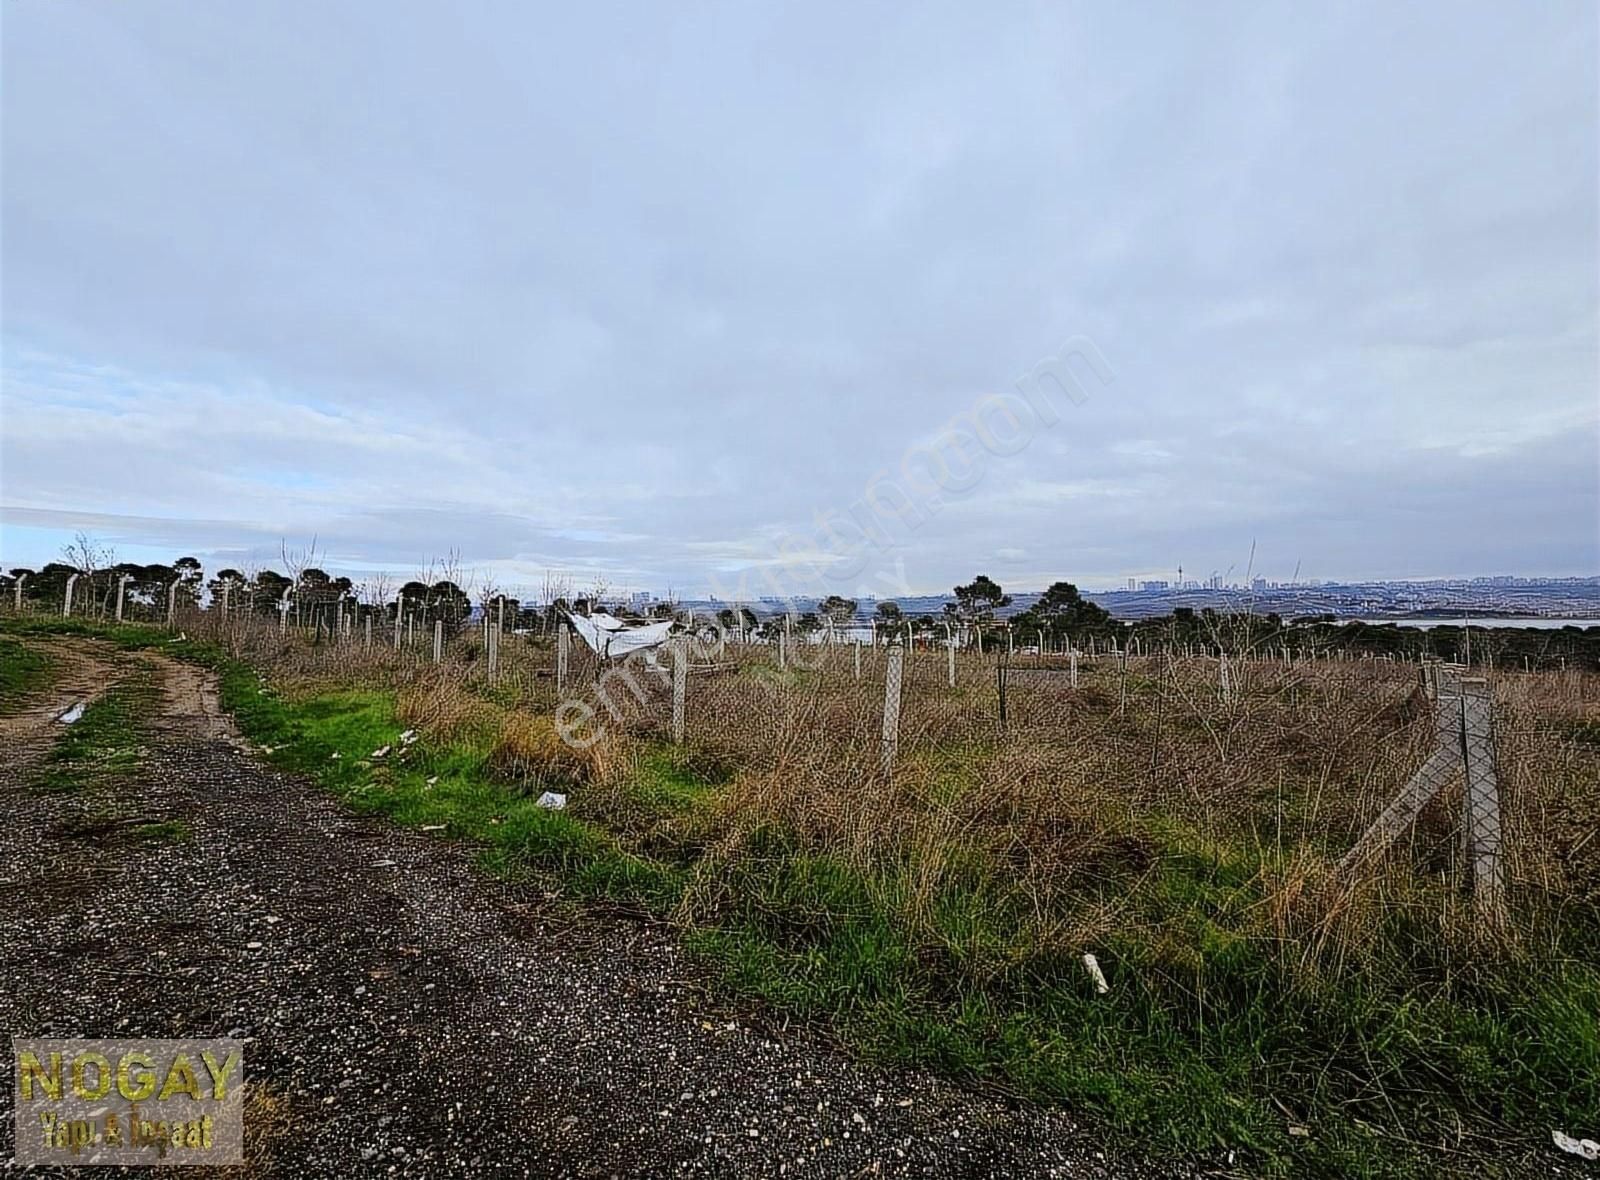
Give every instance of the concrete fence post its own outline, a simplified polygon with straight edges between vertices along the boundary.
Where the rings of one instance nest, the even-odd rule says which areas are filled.
[[[1498,785],[1493,742],[1493,699],[1486,679],[1476,677],[1461,679],[1460,716],[1460,735],[1464,788],[1464,859],[1473,894],[1474,912],[1481,929],[1488,934],[1504,928],[1507,922],[1503,865],[1501,853],[1502,837]]]
[[[680,639],[673,643],[672,717],[673,743],[682,746],[685,737],[686,715],[686,691],[688,667],[688,645],[686,640]]]
[[[859,636],[855,639],[854,646],[854,677],[858,682],[861,678],[862,641]]]
[[[22,611],[23,585],[29,575],[25,572],[18,574],[14,589],[14,609],[19,615]]]
[[[444,641],[443,636],[443,623],[442,619],[435,619],[433,638],[433,663],[437,665],[442,663]]]
[[[903,673],[904,648],[897,643],[889,646],[887,650],[885,692],[881,746],[881,763],[885,778],[892,777],[898,749],[898,728],[901,700],[901,688]]]
[[[63,617],[69,617],[71,612],[73,593],[75,585],[80,575],[75,573],[68,577],[66,585],[62,611]]]
[[[498,626],[486,627],[486,636],[487,640],[486,649],[488,677],[491,683],[496,681],[498,673],[498,654],[500,631]]]
[[[133,575],[123,574],[118,581],[115,614],[115,622],[119,624],[123,623],[124,611],[125,589],[127,584],[131,579]]]
[[[570,643],[570,631],[566,623],[560,623],[557,628],[556,677],[556,686],[558,696],[564,693],[568,671]]]
[[[953,633],[947,625],[947,670],[948,686],[953,689],[956,685],[956,646]]]
[[[1073,648],[1069,650],[1069,684],[1072,689],[1077,689],[1079,684],[1078,677],[1078,654],[1077,649]]]
[[[169,627],[175,625],[176,598],[180,583],[175,580],[168,589],[166,622]]]
[[[370,651],[373,643],[373,622],[370,610],[364,621],[364,649]]]

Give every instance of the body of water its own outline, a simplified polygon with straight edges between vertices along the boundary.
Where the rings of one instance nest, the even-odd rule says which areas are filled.
[[[1369,625],[1394,625],[1403,627],[1424,628],[1443,626],[1461,627],[1464,623],[1471,628],[1523,628],[1543,630],[1574,626],[1582,628],[1600,627],[1600,619],[1525,617],[1471,617],[1466,619],[1430,617],[1426,618],[1381,618],[1339,619],[1337,623],[1344,624],[1358,622]]]

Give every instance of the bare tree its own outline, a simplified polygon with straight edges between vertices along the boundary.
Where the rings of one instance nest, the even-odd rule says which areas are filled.
[[[361,584],[359,599],[368,606],[370,611],[376,613],[381,612],[386,606],[395,589],[393,576],[386,571],[378,571],[369,575]]]
[[[116,564],[117,557],[115,549],[100,542],[90,534],[80,530],[75,533],[73,541],[61,548],[62,562],[72,568],[87,581],[91,596],[98,601],[98,613],[104,615],[106,607],[106,598],[109,594],[110,580],[97,579],[97,575],[109,569]],[[105,580],[108,586],[104,594],[95,595],[97,580]]]
[[[492,574],[485,574],[478,582],[478,602],[483,618],[488,619],[494,616],[493,609],[502,596],[502,591],[493,578]]]
[[[540,590],[540,604],[542,608],[541,635],[547,635],[554,615],[553,607],[558,603],[563,603],[570,607],[572,594],[572,580],[569,574],[547,569],[544,574]]]
[[[291,587],[295,592],[295,620],[298,625],[301,620],[301,607],[299,591],[304,571],[317,565],[317,555],[318,537],[314,534],[308,545],[299,549],[290,549],[287,545],[286,539],[280,539],[280,551],[285,567],[285,573],[291,582]]]

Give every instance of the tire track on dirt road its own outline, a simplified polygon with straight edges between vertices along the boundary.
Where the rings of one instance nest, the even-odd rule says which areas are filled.
[[[117,806],[182,826],[180,838],[143,839],[126,824],[88,835],[68,822],[84,798],[30,795],[8,766],[0,777],[0,797],[17,821],[0,827],[0,879],[8,883],[0,943],[0,1034],[32,1036],[239,1036],[247,1039],[249,1173],[279,1176],[988,1176],[1141,1177],[1195,1175],[1193,1168],[1121,1157],[1063,1113],[1003,1102],[915,1072],[877,1070],[804,1033],[775,1034],[712,997],[705,978],[663,927],[577,910],[534,886],[513,886],[475,870],[471,848],[356,815],[310,783],[260,765],[237,747],[209,676],[154,655],[167,691],[146,764],[134,784],[119,785]],[[70,854],[73,874],[38,874],[33,868]],[[0,1110],[0,1137],[12,1135],[10,1105]]]
[[[97,643],[30,640],[30,645],[45,653],[51,661],[51,680],[42,694],[16,711],[0,715],[0,782],[15,777],[19,782],[33,765],[43,758],[62,731],[57,719],[78,703],[86,706],[97,700],[119,675],[119,657],[110,646]]]

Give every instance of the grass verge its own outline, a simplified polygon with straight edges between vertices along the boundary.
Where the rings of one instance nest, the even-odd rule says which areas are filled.
[[[13,712],[46,687],[50,680],[51,664],[44,654],[9,636],[0,636],[0,714]]]

